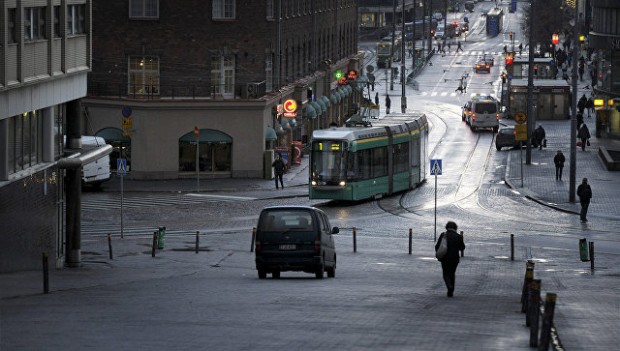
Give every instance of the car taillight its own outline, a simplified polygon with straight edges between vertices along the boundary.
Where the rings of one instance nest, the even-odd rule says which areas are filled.
[[[315,253],[320,253],[321,244],[320,237],[321,236],[317,236],[315,239],[314,245],[314,249]]]
[[[499,120],[500,118],[499,114],[496,114],[496,119]]]
[[[255,244],[255,252],[258,253],[260,252],[262,248],[261,249],[261,245],[260,241],[256,241]]]
[[[471,115],[472,119],[474,119],[474,121],[476,117],[475,113],[472,112]]]

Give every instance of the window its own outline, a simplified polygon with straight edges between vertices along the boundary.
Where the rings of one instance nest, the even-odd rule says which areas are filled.
[[[271,54],[270,52],[266,54],[265,67],[265,71],[266,91],[269,91],[268,92],[273,90],[273,59],[272,52]]]
[[[61,35],[61,30],[60,23],[61,25],[60,15],[61,7],[59,6],[54,6],[53,11],[53,37],[58,39]]]
[[[8,24],[8,42],[9,44],[18,42],[17,41],[17,37],[16,20],[16,9],[14,8],[9,8],[8,11],[8,16],[7,20]]]
[[[274,0],[267,0],[266,9],[266,18],[269,20],[273,20],[275,16],[274,15]]]
[[[220,56],[213,56],[211,59],[211,79],[212,93],[226,97],[233,97],[234,95],[235,66],[234,57],[230,55],[222,55]]]
[[[129,12],[130,10],[129,17],[132,18],[159,18],[159,5],[158,0],[130,0],[129,3],[130,7]]]
[[[42,161],[42,143],[41,141],[43,137],[42,122],[39,111],[33,111],[9,118],[9,137],[8,141],[9,151],[9,174],[18,172],[34,166]]]
[[[24,31],[25,39],[30,41],[35,40],[44,39],[46,38],[45,27],[45,7],[30,7],[24,9]]]
[[[198,150],[198,172],[231,172],[232,148],[232,139],[229,135],[217,130],[205,129],[201,129],[199,132],[198,149],[196,146],[196,138],[193,132],[189,132],[179,139],[179,172],[196,172],[196,162],[197,160],[196,153]]]
[[[235,19],[235,0],[213,0],[212,11],[212,15],[213,19]]]
[[[85,5],[69,5],[67,8],[67,34],[72,35],[85,34]]]
[[[129,94],[148,95],[159,94],[159,61],[158,57],[152,56],[129,56],[129,86],[128,88]]]

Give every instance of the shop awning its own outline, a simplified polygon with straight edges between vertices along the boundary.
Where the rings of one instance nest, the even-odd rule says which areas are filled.
[[[358,77],[357,81],[355,84],[356,90],[362,92],[367,85],[368,79],[366,76],[361,76],[359,77]]]
[[[273,141],[277,140],[277,136],[275,131],[272,127],[268,126],[267,126],[265,130],[265,140],[268,141]]]
[[[323,101],[323,102],[326,106],[326,108],[331,106],[331,104],[330,99],[326,96],[322,96],[318,99],[321,101]]]
[[[317,117],[317,112],[314,107],[310,104],[307,104],[303,109],[303,117],[313,119]]]
[[[108,127],[100,130],[94,135],[101,137],[109,144],[119,143],[126,144],[131,144],[131,137],[123,135],[123,131],[118,128]]]
[[[209,129],[199,129],[199,142],[202,143],[213,144],[232,143],[232,138],[227,134],[217,130]],[[182,136],[179,140],[179,142],[184,143],[196,143],[196,138],[193,131]]]
[[[353,91],[352,87],[350,85],[346,85],[345,84],[344,89],[346,96],[350,96]]]
[[[325,110],[325,108],[320,104],[316,101],[312,101],[311,103],[310,101],[310,105],[316,110],[316,114],[318,115],[324,112]]]
[[[320,98],[316,100],[316,104],[317,103],[321,106],[322,112],[323,112],[327,111],[328,105],[326,105],[324,101]]]

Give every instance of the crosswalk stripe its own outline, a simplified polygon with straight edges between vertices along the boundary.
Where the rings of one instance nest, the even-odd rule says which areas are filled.
[[[151,195],[123,197],[123,208],[140,208],[161,206],[174,205],[187,205],[211,202],[223,202],[249,201],[257,199],[251,197],[231,196],[204,194],[187,194],[183,195]],[[121,199],[120,194],[116,194],[113,198],[103,198],[97,197],[87,198],[82,200],[82,210],[121,209]]]

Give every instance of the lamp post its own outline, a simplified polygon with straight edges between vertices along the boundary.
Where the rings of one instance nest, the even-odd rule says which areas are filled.
[[[570,159],[569,182],[569,202],[575,202],[576,182],[576,145],[575,141],[577,136],[576,125],[577,91],[577,86],[578,74],[577,70],[578,62],[579,22],[579,0],[575,0],[575,15],[574,19],[575,23],[574,29],[574,37],[572,65],[572,90],[571,113],[571,126]]]

